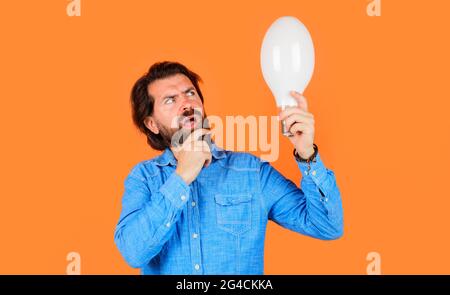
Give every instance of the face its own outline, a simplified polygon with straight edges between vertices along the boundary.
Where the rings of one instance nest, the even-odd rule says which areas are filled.
[[[148,88],[149,93],[155,100],[153,114],[145,120],[146,127],[156,134],[161,134],[167,143],[171,142],[172,137],[175,133],[180,134],[180,132],[186,135],[191,133],[194,130],[202,127],[204,116],[203,104],[194,86],[187,76],[182,74],[178,74],[173,76],[157,80],[151,83]]]

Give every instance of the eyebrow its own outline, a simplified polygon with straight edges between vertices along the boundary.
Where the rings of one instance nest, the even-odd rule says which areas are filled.
[[[176,95],[164,95],[162,98],[162,100],[164,100],[168,98],[176,97],[179,94],[174,94]],[[190,87],[183,91],[183,93],[186,93],[190,91],[195,90],[195,88],[191,86]]]

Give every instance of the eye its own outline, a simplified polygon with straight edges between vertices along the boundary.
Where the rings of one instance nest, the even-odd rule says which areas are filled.
[[[195,95],[195,91],[194,90],[190,90],[187,94],[189,95],[187,96],[191,96]]]
[[[164,104],[170,104],[174,102],[175,101],[174,97],[169,97],[164,100]]]

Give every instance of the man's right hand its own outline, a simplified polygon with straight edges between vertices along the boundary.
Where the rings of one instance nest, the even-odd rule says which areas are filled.
[[[181,146],[171,148],[178,163],[175,172],[189,185],[198,175],[203,167],[203,166],[207,167],[211,163],[212,159],[210,148],[206,141],[202,140],[203,135],[210,134],[211,131],[206,129],[196,129],[188,136]]]

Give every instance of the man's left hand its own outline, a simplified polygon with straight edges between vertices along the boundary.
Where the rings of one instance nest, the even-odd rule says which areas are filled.
[[[299,93],[291,90],[291,94],[296,100],[298,105],[294,107],[295,106],[288,107],[279,113],[279,119],[285,121],[289,131],[294,135],[289,137],[289,139],[293,144],[299,156],[304,159],[307,159],[314,154],[314,134],[315,130],[314,125],[314,116],[308,112],[308,105],[305,97]]]

